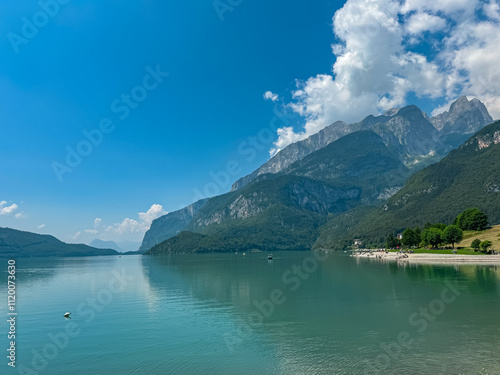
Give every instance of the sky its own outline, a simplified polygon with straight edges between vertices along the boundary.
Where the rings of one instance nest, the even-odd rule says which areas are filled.
[[[54,235],[63,241],[88,243],[94,239],[140,241],[154,218],[181,208],[201,198],[228,192],[233,181],[251,172],[289,144],[305,138],[337,120],[355,122],[370,114],[378,115],[391,108],[414,103],[429,114],[445,111],[451,102],[463,94],[483,100],[494,118],[500,118],[500,24],[499,1],[467,0],[410,0],[286,1],[242,0],[190,1],[130,0],[110,1],[44,0],[38,1],[8,0],[0,2],[0,226]]]

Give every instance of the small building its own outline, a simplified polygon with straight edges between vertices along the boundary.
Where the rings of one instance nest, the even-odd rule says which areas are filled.
[[[403,236],[403,234],[401,233],[399,234],[397,234],[397,239],[402,240]]]
[[[363,243],[362,242],[360,239],[355,239],[354,241],[354,245],[357,246],[362,246]]]

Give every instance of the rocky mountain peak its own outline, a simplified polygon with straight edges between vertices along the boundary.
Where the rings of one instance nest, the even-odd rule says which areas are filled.
[[[472,134],[478,131],[487,125],[493,122],[493,120],[484,104],[479,100],[475,98],[469,101],[466,96],[462,96],[452,103],[449,110],[441,114],[434,116],[430,120],[437,130],[445,134],[455,133],[468,134]]]

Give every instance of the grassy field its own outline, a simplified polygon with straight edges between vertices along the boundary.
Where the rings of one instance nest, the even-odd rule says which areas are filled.
[[[456,245],[456,247],[470,247],[473,240],[478,239],[482,241],[488,240],[493,242],[492,249],[499,251],[500,249],[500,225],[496,225],[490,229],[480,232],[474,232],[468,231],[464,232],[464,237],[463,241]]]

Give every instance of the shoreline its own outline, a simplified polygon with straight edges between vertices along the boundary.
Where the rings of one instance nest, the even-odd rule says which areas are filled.
[[[500,265],[500,255],[470,255],[448,254],[402,254],[391,252],[387,254],[384,252],[372,251],[374,252],[354,253],[350,257],[372,259],[386,261],[394,261],[415,264],[446,264],[450,265],[459,264],[482,265]]]

